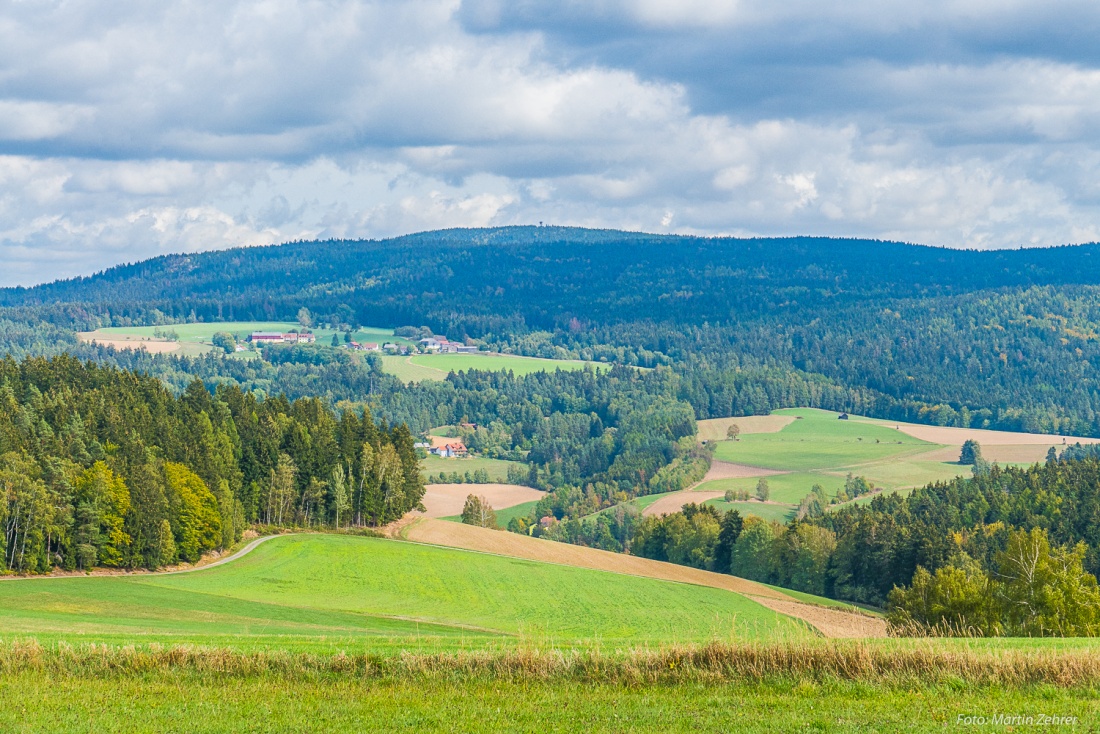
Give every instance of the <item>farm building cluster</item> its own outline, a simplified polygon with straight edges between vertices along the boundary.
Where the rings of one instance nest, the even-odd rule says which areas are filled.
[[[450,341],[444,337],[432,337],[419,340],[419,344],[424,351],[429,352],[452,353],[475,353],[479,351],[477,346],[470,346],[457,342]]]
[[[314,343],[316,339],[315,335],[311,333],[297,333],[269,332],[257,331],[251,333],[251,341],[255,344],[285,344]]]

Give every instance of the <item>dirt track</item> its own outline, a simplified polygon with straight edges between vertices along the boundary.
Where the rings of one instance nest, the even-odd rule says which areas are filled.
[[[423,501],[427,510],[425,513],[412,513],[416,515],[431,518],[447,517],[461,514],[467,496],[471,494],[485,497],[496,511],[520,504],[541,499],[546,494],[541,491],[520,485],[500,484],[430,484],[425,487],[426,492]]]
[[[807,621],[827,637],[882,637],[886,635],[885,623],[880,619],[801,603],[782,593],[761,584],[736,577],[638,557],[533,538],[503,531],[496,531],[439,520],[426,519],[399,523],[392,530],[395,534],[412,541],[558,564],[711,587],[742,594],[780,613]]]

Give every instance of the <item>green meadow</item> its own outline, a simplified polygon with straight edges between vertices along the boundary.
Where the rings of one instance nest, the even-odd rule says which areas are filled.
[[[509,467],[514,466],[527,467],[519,462],[481,457],[455,458],[445,458],[430,454],[421,460],[422,474],[426,477],[435,476],[442,472],[448,474],[456,472],[462,475],[480,470],[487,470],[491,482],[498,483],[506,483]]]
[[[531,680],[526,675],[491,677],[430,675],[389,678],[352,674],[323,676],[241,675],[171,670],[160,675],[118,674],[99,676],[61,675],[27,671],[0,677],[0,730],[23,732],[117,732],[184,731],[199,734],[214,732],[394,731],[401,732],[524,732],[557,733],[626,732],[665,734],[676,732],[745,732],[749,734],[796,731],[857,732],[939,732],[954,728],[979,731],[1030,730],[1023,727],[959,726],[960,717],[993,716],[999,713],[1072,717],[1073,724],[1034,727],[1054,731],[1094,731],[1100,712],[1100,700],[1089,686],[1061,687],[1050,685],[1013,686],[946,683],[933,686],[882,685],[794,676],[773,676],[762,680],[692,681],[633,684],[595,679]]]
[[[485,371],[510,371],[519,376],[544,371],[552,372],[557,369],[568,370],[579,370],[591,365],[595,369],[607,369],[606,365],[593,362],[545,359],[499,354],[434,354],[430,353],[407,356],[392,355],[383,357],[383,369],[408,383],[429,380],[443,381],[449,373],[474,369]]]
[[[784,473],[766,477],[773,505],[750,502],[727,503],[722,498],[706,502],[723,510],[731,509],[783,522],[792,516],[798,505],[815,484],[822,485],[828,497],[834,497],[844,486],[847,473],[865,478],[879,489],[905,492],[915,487],[968,474],[970,468],[956,463],[922,459],[922,455],[938,450],[943,446],[911,437],[887,425],[856,420],[840,420],[835,412],[812,409],[775,410],[774,415],[794,416],[795,420],[776,433],[745,433],[737,440],[717,441],[715,455],[717,460],[770,469]],[[695,489],[705,491],[745,490],[754,495],[758,479],[754,477],[713,480],[698,485]],[[866,495],[858,501],[871,501]]]
[[[591,644],[599,641],[636,644],[804,638],[812,635],[805,625],[771,611],[742,596],[721,590],[391,540],[337,535],[292,535],[267,541],[243,557],[222,566],[183,574],[29,579],[0,582],[0,628],[7,634],[89,641],[197,642],[233,646],[252,646],[275,637],[303,646],[337,638],[350,641],[355,649],[389,648],[393,638],[416,639],[429,649],[446,649],[481,638],[509,644],[529,638],[555,645]]]
[[[940,446],[914,438],[889,427],[847,420],[838,420],[835,413],[809,409],[774,411],[780,415],[794,415],[797,419],[776,433],[746,434],[736,441],[723,441],[718,443],[715,456],[719,460],[784,471],[839,471],[853,466],[892,460],[932,450]]]
[[[255,331],[287,332],[292,329],[300,331],[301,325],[295,322],[261,321],[232,321],[230,322],[209,322],[178,324],[156,327],[152,326],[110,327],[96,330],[106,336],[137,336],[153,338],[158,330],[162,332],[174,331],[182,342],[189,342],[209,344],[214,334],[220,332],[228,332],[241,341]],[[393,336],[393,329],[373,327],[362,327],[352,332],[351,339],[358,342],[390,342],[409,345],[414,344],[415,340]],[[310,330],[317,336],[318,343],[329,343],[335,333],[343,342],[344,332],[330,329],[318,328]]]

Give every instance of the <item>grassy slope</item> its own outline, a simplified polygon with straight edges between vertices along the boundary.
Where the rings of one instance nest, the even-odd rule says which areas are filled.
[[[457,472],[464,475],[467,471],[471,473],[477,470],[484,469],[488,471],[491,482],[504,483],[507,479],[508,467],[514,465],[525,466],[518,462],[479,457],[462,458],[444,458],[434,455],[428,455],[422,462],[422,474],[426,476],[436,475],[442,472],[446,473]]]
[[[418,354],[409,357],[393,356],[383,356],[384,370],[405,381],[442,380],[451,372],[475,369],[489,371],[501,371],[510,370],[518,376],[540,371],[553,371],[557,369],[574,370],[582,369],[589,364],[599,368],[600,364],[577,361],[555,360],[492,354]]]
[[[824,411],[800,409],[795,411],[777,411],[802,416],[802,420],[797,420],[777,433],[744,435],[739,441],[723,441],[718,444],[715,457],[720,460],[785,471],[840,470],[857,465],[904,457],[934,449],[939,446],[913,438],[891,428],[859,422],[838,420],[835,414]]]
[[[799,416],[796,420],[777,432],[744,434],[738,441],[721,441],[716,445],[715,459],[784,471],[790,473],[767,477],[771,500],[789,505],[786,509],[745,503],[736,508],[743,512],[780,520],[787,518],[815,484],[821,484],[829,497],[834,496],[843,486],[846,473],[863,476],[880,488],[893,489],[907,488],[947,479],[966,473],[966,468],[949,462],[922,460],[921,456],[942,447],[906,435],[888,426],[853,420],[841,421],[834,412],[811,409],[776,410],[775,415]],[[755,490],[757,478],[735,478],[706,482],[695,488],[704,491]],[[735,508],[721,499],[709,502],[724,510]]]
[[[272,539],[235,562],[209,570],[177,575],[24,580],[0,583],[0,619],[8,632],[39,633],[55,640],[54,630],[63,629],[83,639],[130,634],[145,639],[202,639],[225,644],[248,644],[252,635],[286,635],[299,640],[333,635],[355,639],[359,645],[370,646],[374,635],[420,636],[431,645],[448,646],[448,637],[477,635],[453,627],[470,626],[567,645],[600,639],[635,643],[797,637],[809,634],[801,624],[778,615],[741,596],[719,590],[389,540],[323,535],[306,535]],[[440,629],[425,623],[453,626]]]

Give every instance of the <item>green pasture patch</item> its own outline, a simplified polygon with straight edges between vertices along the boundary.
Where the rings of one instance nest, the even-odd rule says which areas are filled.
[[[819,484],[825,489],[827,497],[831,498],[845,486],[845,475],[804,472],[785,473],[762,477],[767,481],[770,493],[769,498],[773,501],[790,504],[796,504],[809,494],[815,484]],[[695,487],[695,491],[709,491],[746,490],[754,497],[760,477],[743,477],[707,481]]]
[[[526,634],[545,635],[553,639],[700,640],[716,637],[765,637],[796,624],[744,598],[728,592],[529,561],[387,540],[318,535],[281,538],[267,542],[234,563],[208,571],[150,579],[157,585],[257,601],[280,601],[314,609],[334,609]],[[652,614],[654,607],[663,610],[658,618]]]
[[[472,475],[476,470],[487,470],[491,483],[506,483],[509,466],[520,466],[526,469],[525,465],[519,462],[480,457],[456,458],[445,458],[430,454],[421,461],[423,476],[437,475],[441,472],[448,474],[456,472],[463,476],[468,472]]]
[[[722,441],[717,444],[715,458],[724,461],[786,471],[833,470],[908,456],[927,451],[938,446],[906,435],[894,429],[878,425],[838,419],[836,413],[807,409],[793,409],[775,412],[795,416],[796,420],[777,433],[745,435],[737,441]]]
[[[0,581],[0,628],[5,634],[65,632],[75,636],[121,635],[134,639],[165,636],[218,637],[246,637],[254,635],[292,637],[310,637],[415,636],[418,632],[431,636],[463,635],[464,630],[373,616],[356,611],[303,608],[287,598],[261,602],[153,585],[148,582],[158,577],[150,575],[127,577],[83,577]]]
[[[495,511],[496,513],[498,524],[501,528],[507,528],[508,524],[513,518],[524,517],[529,517],[533,514],[538,503],[538,499]]]
[[[381,355],[383,371],[397,378],[406,383],[428,381],[444,381],[449,373],[441,370],[412,363],[412,356],[390,355]]]
[[[958,476],[970,476],[972,468],[953,463],[932,461],[922,461],[917,457],[884,462],[870,466],[861,467],[854,471],[862,475],[879,487],[896,488],[905,488],[920,487],[934,482],[949,481]]]
[[[377,638],[463,638],[502,634],[568,645],[597,640],[619,640],[644,644],[717,640],[798,639],[813,635],[801,622],[779,615],[740,595],[716,589],[390,540],[331,535],[298,535],[272,539],[230,564],[185,574],[0,581],[0,634],[63,634],[92,642],[100,636],[163,640],[178,637],[215,643],[276,635],[297,639],[357,638],[362,646]]]
[[[557,360],[497,354],[446,354],[430,353],[406,356],[394,355],[383,356],[383,370],[406,382],[418,382],[428,380],[442,381],[452,372],[466,371],[474,369],[484,371],[512,371],[517,377],[541,371],[552,372],[558,369],[567,370],[580,370],[590,365],[596,369],[609,369],[609,366],[598,363],[569,360]]]

